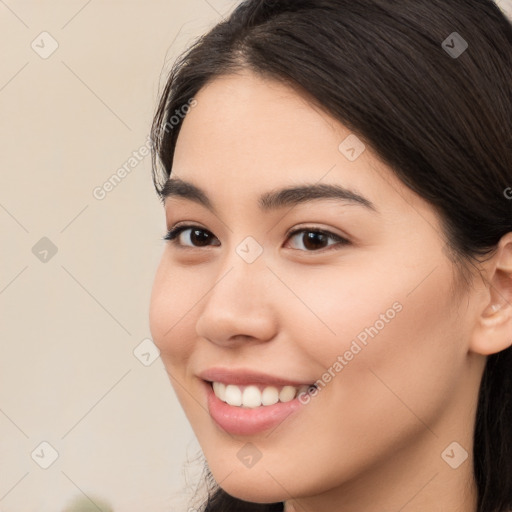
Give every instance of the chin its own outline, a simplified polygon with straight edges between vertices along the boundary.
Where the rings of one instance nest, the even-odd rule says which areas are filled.
[[[292,485],[287,482],[283,482],[283,486],[279,485],[277,478],[275,478],[275,472],[270,468],[268,473],[265,467],[257,468],[231,468],[228,472],[222,471],[220,475],[215,471],[215,467],[208,466],[215,480],[222,489],[230,495],[241,500],[256,503],[271,503],[280,502],[289,498],[285,488],[290,492],[293,490],[287,488]]]

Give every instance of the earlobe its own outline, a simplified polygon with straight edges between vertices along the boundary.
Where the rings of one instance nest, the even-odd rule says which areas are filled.
[[[485,280],[487,287],[486,302],[475,324],[470,345],[471,351],[484,355],[489,355],[504,350],[512,345],[512,233],[507,233],[500,241],[495,255],[486,262]]]

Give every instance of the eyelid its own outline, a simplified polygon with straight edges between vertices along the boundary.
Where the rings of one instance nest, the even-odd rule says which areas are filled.
[[[308,231],[315,232],[319,232],[327,236],[341,240],[349,241],[348,237],[335,233],[329,229],[318,226],[313,224],[298,225],[294,227],[287,231],[285,237],[288,238],[294,235],[299,232]]]

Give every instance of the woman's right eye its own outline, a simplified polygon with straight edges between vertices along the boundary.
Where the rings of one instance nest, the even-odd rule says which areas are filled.
[[[174,244],[181,247],[202,247],[210,245],[208,242],[212,239],[216,239],[212,234],[212,233],[196,225],[180,225],[169,230],[167,234],[163,238],[163,240],[171,241]],[[188,239],[189,243],[183,243],[183,239]],[[220,241],[219,243],[213,245],[220,245]]]

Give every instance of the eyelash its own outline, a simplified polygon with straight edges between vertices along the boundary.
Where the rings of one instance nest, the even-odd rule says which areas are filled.
[[[347,239],[323,229],[310,226],[296,229],[287,234],[287,240],[299,233],[308,232],[319,233],[339,243],[329,245],[324,248],[316,250],[310,250],[294,249],[303,252],[324,252],[351,244]],[[200,249],[206,246],[191,246],[180,244],[178,242],[178,236],[185,230],[190,229],[202,231],[213,235],[211,232],[197,225],[188,224],[186,225],[181,225],[171,228],[168,232],[162,239],[163,240],[172,242],[175,245],[184,249]]]

